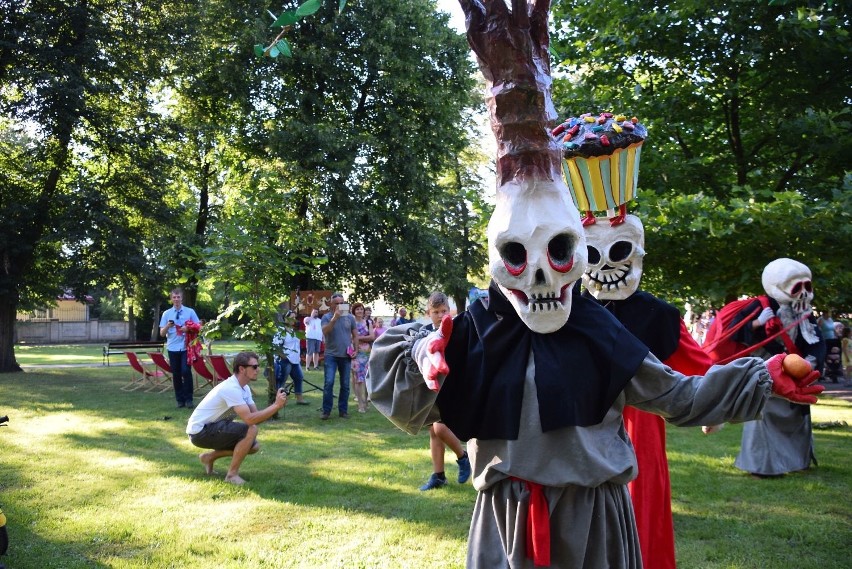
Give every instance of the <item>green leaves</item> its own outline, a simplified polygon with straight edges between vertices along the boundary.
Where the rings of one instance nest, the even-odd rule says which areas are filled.
[[[650,0],[615,3],[604,0],[563,0],[554,4],[552,46],[566,58],[554,80],[554,101],[562,117],[606,110],[634,114],[648,127],[649,135],[642,152],[639,208],[654,203],[654,216],[645,220],[649,237],[647,265],[659,280],[643,280],[643,288],[660,287],[651,292],[685,291],[714,298],[759,286],[761,269],[776,256],[793,256],[812,267],[823,291],[842,291],[840,275],[850,272],[841,264],[844,221],[833,201],[833,193],[842,188],[852,152],[848,98],[848,62],[852,51],[847,32],[847,13],[835,2],[696,0],[664,4]],[[811,224],[788,200],[787,191],[799,196],[810,215],[819,210],[824,222]],[[836,308],[852,306],[852,293],[844,292],[824,299]],[[814,269],[823,261],[829,269],[821,276]],[[703,197],[679,202],[676,196]]]
[[[296,15],[300,17],[311,15],[317,12],[321,6],[321,0],[308,0],[300,5],[296,11]]]
[[[276,58],[280,54],[286,57],[292,57],[291,49],[287,41],[282,38],[277,41],[274,45],[270,46],[268,55],[272,58]]]
[[[261,44],[254,45],[254,53],[259,57],[266,55],[271,58],[275,58],[281,55],[289,58],[292,57],[292,51],[288,42],[282,37],[285,32],[302,18],[315,14],[322,7],[322,0],[308,0],[303,3],[295,10],[290,10],[283,12],[280,16],[276,16],[271,11],[267,11],[274,21],[269,28],[282,28],[281,32],[276,36],[268,46],[264,48]],[[347,0],[340,0],[339,7],[339,12],[342,13]]]
[[[298,11],[294,11],[290,10],[283,13],[278,17],[275,20],[270,26],[270,28],[281,27],[285,27],[293,24],[297,22],[303,14],[299,14]],[[270,12],[270,15],[275,15]]]

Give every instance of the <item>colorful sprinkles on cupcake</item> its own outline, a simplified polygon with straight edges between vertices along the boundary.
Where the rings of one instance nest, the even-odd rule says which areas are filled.
[[[586,213],[582,224],[587,225],[594,223],[594,212],[607,210],[611,225],[622,224],[626,213],[626,204],[636,196],[641,148],[648,132],[636,117],[606,112],[597,115],[590,113],[570,118],[552,130],[552,134],[561,144],[563,151],[563,175],[573,199],[579,210]]]

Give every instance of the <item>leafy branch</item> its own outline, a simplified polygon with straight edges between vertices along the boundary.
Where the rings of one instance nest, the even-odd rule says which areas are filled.
[[[312,15],[318,11],[322,4],[322,0],[307,0],[294,10],[287,10],[277,17],[272,11],[267,11],[274,21],[269,28],[281,28],[281,30],[271,42],[265,47],[261,44],[256,44],[254,47],[255,54],[259,57],[267,56],[272,58],[276,58],[280,55],[287,57],[292,57],[292,51],[290,45],[283,36],[302,18]],[[342,13],[347,0],[339,0],[338,14]]]

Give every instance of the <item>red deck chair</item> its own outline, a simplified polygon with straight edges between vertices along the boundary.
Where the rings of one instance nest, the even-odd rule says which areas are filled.
[[[135,352],[124,352],[129,361],[131,368],[131,381],[120,389],[131,391],[147,386],[151,386],[155,385],[163,374],[160,370],[151,369],[140,362]]]
[[[163,375],[160,379],[154,382],[155,384],[145,391],[156,391],[160,393],[167,391],[173,387],[172,376],[172,371],[169,363],[161,352],[147,352],[156,367]]]
[[[227,380],[232,374],[232,373],[223,355],[212,355],[207,357],[213,369],[217,382]]]
[[[203,357],[198,357],[193,361],[192,366],[194,372],[195,384],[195,391],[202,389],[207,386],[213,387],[216,382],[216,378],[204,361]]]

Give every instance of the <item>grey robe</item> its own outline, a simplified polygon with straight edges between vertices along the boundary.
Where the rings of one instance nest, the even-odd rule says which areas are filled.
[[[771,380],[761,358],[743,358],[723,367],[713,366],[706,376],[683,377],[649,355],[600,424],[587,427],[569,427],[543,433],[540,425],[534,378],[534,358],[528,358],[518,440],[469,440],[468,450],[473,468],[473,484],[478,493],[469,535],[468,567],[487,569],[534,567],[526,555],[526,520],[529,494],[523,479],[544,485],[551,519],[551,566],[569,569],[640,569],[642,565],[632,508],[626,486],[637,474],[635,454],[620,417],[626,404],[657,414],[676,425],[693,426],[755,419],[760,413],[771,391]],[[438,394],[428,389],[411,354],[420,324],[391,328],[375,341],[371,355],[368,386],[373,404],[397,426],[412,434],[440,418],[435,402]]]
[[[794,404],[782,399],[774,397],[768,401],[761,420],[745,422],[743,429],[741,449],[734,464],[737,468],[755,474],[767,476],[774,476],[809,468],[811,462],[815,462],[813,436],[809,406]]]

